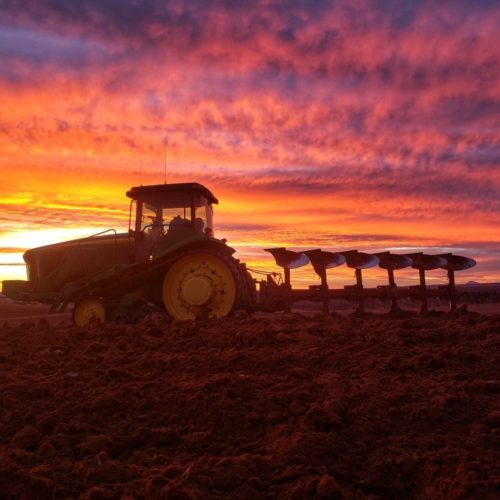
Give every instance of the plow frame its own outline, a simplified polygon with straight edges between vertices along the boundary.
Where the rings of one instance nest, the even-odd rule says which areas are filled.
[[[462,285],[456,285],[455,272],[473,267],[476,263],[473,259],[450,254],[426,255],[421,252],[403,255],[386,252],[375,254],[367,254],[354,250],[338,253],[327,252],[318,249],[301,252],[290,251],[285,248],[265,249],[274,256],[277,265],[283,269],[284,280],[281,284],[275,279],[276,273],[269,273],[265,280],[259,281],[259,307],[265,310],[277,310],[290,311],[294,302],[305,301],[322,302],[322,313],[330,313],[330,300],[339,299],[358,303],[355,312],[362,314],[366,309],[365,302],[369,299],[391,302],[390,312],[395,313],[402,311],[398,300],[405,299],[420,301],[420,314],[426,314],[429,310],[429,299],[448,300],[450,312],[456,312],[459,299],[474,296],[480,293],[498,293],[498,288],[494,285],[482,285],[479,290]],[[310,261],[320,280],[320,284],[310,286],[306,289],[294,289],[291,284],[291,270],[304,265]],[[355,284],[346,285],[342,288],[329,288],[327,278],[327,268],[339,266],[344,263],[355,271]],[[377,266],[387,270],[388,283],[374,288],[364,287],[362,270]],[[395,282],[394,270],[412,266],[418,271],[419,285],[399,286]],[[429,287],[426,282],[426,270],[446,269],[448,284]]]

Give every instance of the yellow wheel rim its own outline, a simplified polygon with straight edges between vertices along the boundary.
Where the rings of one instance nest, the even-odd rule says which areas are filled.
[[[233,274],[227,263],[219,257],[207,253],[199,252],[182,257],[173,264],[166,273],[163,283],[162,292],[164,306],[169,314],[174,319],[183,320],[194,319],[202,317],[219,317],[226,316],[234,305],[236,297],[236,286]]]
[[[76,326],[87,326],[95,322],[104,322],[105,318],[105,307],[101,300],[92,297],[90,298],[84,299],[76,304],[73,314],[73,319]]]

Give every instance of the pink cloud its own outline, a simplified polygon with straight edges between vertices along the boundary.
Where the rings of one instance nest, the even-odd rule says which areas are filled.
[[[292,204],[282,216],[295,225],[294,212],[309,213],[316,232],[315,215],[331,227],[347,220],[357,234],[388,234],[414,240],[404,232],[405,225],[421,229],[421,238],[436,241],[431,224],[443,232],[442,240],[453,241],[462,230],[473,242],[477,228],[492,234],[500,221],[500,64],[497,53],[500,7],[490,2],[377,2],[366,0],[350,2],[257,1],[253,3],[232,1],[116,2],[109,0],[61,2],[27,0],[4,2],[0,19],[0,53],[4,62],[0,76],[0,139],[2,146],[0,165],[8,190],[28,188],[45,190],[44,202],[49,208],[54,192],[69,190],[76,178],[84,186],[112,186],[114,207],[128,184],[137,183],[140,163],[144,181],[158,182],[163,159],[163,138],[168,135],[169,181],[198,179],[233,200],[248,200],[246,217],[252,217],[252,200]],[[60,206],[56,212],[63,220],[84,219],[85,209]],[[332,208],[341,215],[327,220]],[[488,236],[491,248],[499,237]]]

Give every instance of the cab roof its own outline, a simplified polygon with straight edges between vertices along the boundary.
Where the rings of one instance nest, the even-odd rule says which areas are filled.
[[[189,199],[193,195],[197,197],[201,195],[205,197],[208,202],[214,204],[218,204],[218,200],[208,188],[198,183],[173,183],[169,184],[165,184],[141,186],[132,187],[126,194],[129,198],[147,202],[152,199],[157,199],[161,198],[168,202],[180,199],[181,198]]]

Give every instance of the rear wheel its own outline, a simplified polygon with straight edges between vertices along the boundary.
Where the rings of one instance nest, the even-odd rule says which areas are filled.
[[[199,318],[218,317],[226,316],[232,310],[238,299],[239,280],[237,265],[233,258],[204,251],[196,251],[181,256],[170,266],[165,275],[162,287],[162,297],[165,308],[171,317],[178,320],[187,320]]]
[[[100,299],[94,297],[90,297],[81,300],[75,304],[75,307],[73,311],[73,321],[76,326],[87,326],[96,322],[104,323],[106,315],[104,304]]]

